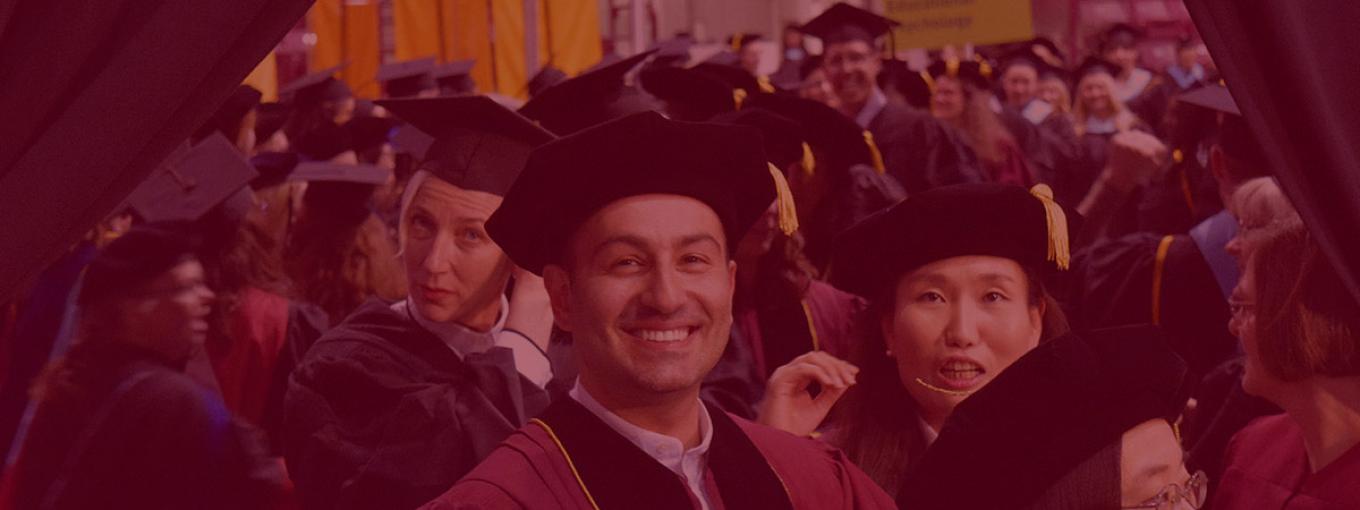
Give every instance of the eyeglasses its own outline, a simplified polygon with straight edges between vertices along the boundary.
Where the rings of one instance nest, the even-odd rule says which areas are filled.
[[[1183,486],[1173,483],[1166,486],[1154,497],[1137,506],[1123,507],[1124,510],[1142,509],[1171,510],[1177,509],[1180,502],[1184,501],[1188,507],[1197,510],[1202,508],[1207,497],[1207,475],[1202,471],[1196,471]]]

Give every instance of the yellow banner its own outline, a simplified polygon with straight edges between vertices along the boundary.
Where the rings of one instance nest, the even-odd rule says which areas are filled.
[[[897,49],[920,48],[934,49],[948,45],[975,44],[991,44],[1025,40],[1033,37],[1033,22],[1030,0],[884,0],[885,15],[901,23],[895,33]]]

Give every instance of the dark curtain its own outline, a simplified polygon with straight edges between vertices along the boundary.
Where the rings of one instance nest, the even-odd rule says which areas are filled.
[[[1184,0],[1193,19],[1239,107],[1262,146],[1282,186],[1356,298],[1360,299],[1360,182],[1360,69],[1355,60],[1360,53],[1360,31],[1355,26],[1360,17],[1360,0]]]
[[[208,118],[240,82],[302,16],[313,0],[9,0],[0,2],[0,303],[13,299],[26,283],[80,239],[84,232],[111,212],[179,142]]]

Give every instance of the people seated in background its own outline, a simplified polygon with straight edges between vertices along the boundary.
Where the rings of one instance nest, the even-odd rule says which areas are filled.
[[[859,319],[860,336],[850,359],[859,372],[821,353],[807,354],[773,373],[760,410],[761,421],[803,436],[816,430],[836,400],[849,389],[843,413],[828,435],[831,443],[839,446],[887,492],[894,495],[958,403],[984,386],[1031,348],[1068,331],[1063,311],[1045,290],[1045,277],[1066,268],[1069,233],[1066,214],[1041,185],[1032,192],[1012,185],[973,184],[945,187],[920,193],[852,228],[839,238],[829,277],[838,288],[869,298],[870,310]],[[815,382],[822,389],[814,397],[808,390]]]
[[[1197,509],[1203,506],[1207,480],[1202,472],[1188,473],[1175,429],[1186,404],[1190,384],[1185,365],[1167,346],[1156,327],[1144,326],[1101,330],[1057,338],[1027,354],[958,406],[897,497],[900,508],[912,510],[955,509],[1114,509],[1118,508]]]
[[[88,266],[78,298],[78,329],[74,346],[46,369],[35,389],[38,407],[15,465],[6,472],[3,502],[8,509],[124,507],[154,509],[210,508],[260,508],[275,501],[284,479],[278,464],[268,461],[255,431],[232,417],[220,398],[183,373],[192,354],[203,347],[214,297],[196,255],[197,239],[187,223],[139,225],[104,249]]]
[[[932,64],[926,71],[931,75],[933,84],[930,111],[935,118],[955,128],[977,156],[988,182],[1028,187],[1036,183],[1035,176],[1017,142],[993,109],[990,72],[977,62],[941,61]]]
[[[1360,501],[1360,391],[1360,307],[1308,230],[1300,222],[1274,226],[1248,242],[1248,266],[1232,298],[1234,310],[1233,326],[1247,355],[1242,383],[1248,393],[1267,399],[1284,410],[1283,414],[1258,419],[1236,434],[1228,447],[1222,481],[1215,493],[1215,509],[1356,508]]]

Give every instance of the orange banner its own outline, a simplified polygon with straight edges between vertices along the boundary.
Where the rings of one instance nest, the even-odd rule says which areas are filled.
[[[307,15],[307,26],[316,35],[315,44],[311,49],[310,70],[314,71],[345,63],[349,64],[340,73],[340,77],[361,97],[379,97],[380,86],[375,80],[376,72],[381,60],[379,7],[376,0],[317,0]]]

